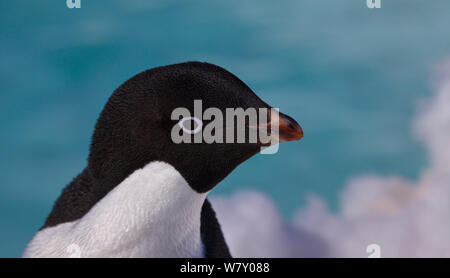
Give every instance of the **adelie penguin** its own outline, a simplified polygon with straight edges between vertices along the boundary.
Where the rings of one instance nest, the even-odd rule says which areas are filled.
[[[100,115],[93,134],[86,168],[63,190],[41,229],[33,236],[23,253],[23,257],[70,257],[75,250],[80,257],[231,257],[214,210],[206,198],[208,193],[240,164],[261,150],[262,143],[174,143],[171,137],[172,127],[178,122],[171,119],[172,110],[179,107],[193,108],[195,100],[202,100],[203,108],[214,107],[224,111],[228,108],[271,108],[237,77],[224,69],[208,63],[188,62],[147,70],[131,78],[114,91]],[[280,113],[278,123],[280,141],[299,140],[303,135],[302,129],[293,119]],[[273,124],[269,120],[265,126]]]

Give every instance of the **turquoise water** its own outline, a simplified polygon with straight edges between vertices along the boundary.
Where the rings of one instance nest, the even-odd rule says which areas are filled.
[[[66,9],[65,0],[51,1],[0,1],[0,193],[0,256],[19,256],[26,242],[41,225],[62,188],[84,167],[90,138],[98,114],[111,92],[126,79],[146,68],[189,60],[208,61],[222,66],[236,74],[266,101],[299,121],[305,132],[305,137],[301,142],[282,145],[277,155],[258,155],[242,165],[214,190],[213,194],[227,194],[243,188],[253,188],[263,191],[272,197],[285,217],[290,217],[294,209],[302,206],[308,194],[315,194],[326,200],[331,208],[337,209],[338,194],[350,177],[367,173],[400,175],[414,180],[426,162],[423,148],[412,136],[411,123],[418,101],[430,95],[430,75],[433,65],[450,54],[450,4],[447,0],[419,1],[410,0],[382,1],[382,9],[372,10],[365,7],[365,0],[335,1],[331,0],[251,1],[128,1],[82,1],[82,8],[75,10]]]

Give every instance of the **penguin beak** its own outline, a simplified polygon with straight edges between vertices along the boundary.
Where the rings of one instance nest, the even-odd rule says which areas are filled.
[[[290,141],[299,140],[304,136],[303,131],[300,125],[292,118],[282,113],[276,113],[276,115],[272,115],[271,122],[268,124],[273,127],[278,124],[278,132],[279,142],[286,142]]]

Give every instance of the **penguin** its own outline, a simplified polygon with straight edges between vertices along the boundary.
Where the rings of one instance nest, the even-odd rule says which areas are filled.
[[[175,108],[184,107],[192,111],[194,100],[201,100],[205,108],[214,107],[224,111],[228,108],[272,108],[256,95],[246,84],[233,74],[218,66],[203,62],[186,62],[149,69],[136,75],[122,84],[112,93],[97,120],[92,137],[86,167],[64,188],[43,225],[26,245],[22,257],[183,257],[230,258],[231,255],[213,208],[207,198],[207,194],[240,164],[261,151],[262,143],[176,143],[171,140],[171,132],[175,122],[170,116]],[[297,140],[303,137],[303,132],[299,124],[289,116],[279,113],[279,142]]]

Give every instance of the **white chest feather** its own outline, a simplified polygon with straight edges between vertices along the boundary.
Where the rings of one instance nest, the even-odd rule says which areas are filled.
[[[206,193],[200,194],[191,189],[182,176],[169,164],[162,162],[152,162],[143,168],[137,170],[105,196],[85,215],[77,221],[62,224],[39,231],[28,244],[24,252],[23,257],[112,257],[203,257],[203,250],[200,235],[200,221],[201,209],[206,197]]]

